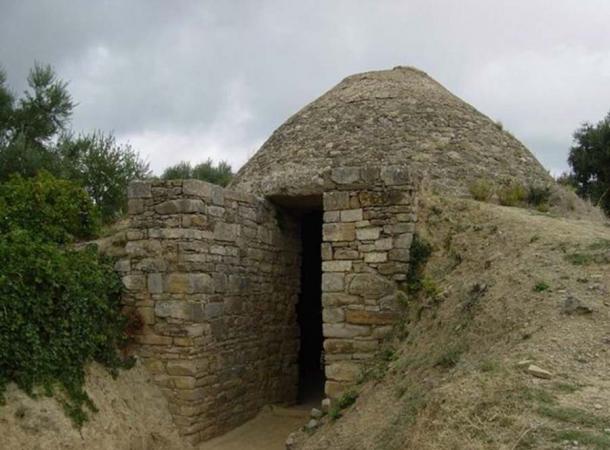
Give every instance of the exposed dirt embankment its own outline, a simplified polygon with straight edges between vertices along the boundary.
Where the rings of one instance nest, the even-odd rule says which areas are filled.
[[[610,449],[610,229],[607,224],[553,217],[524,209],[502,207],[468,200],[426,200],[420,221],[423,225],[419,232],[434,246],[420,298],[410,298],[395,338],[360,385],[359,399],[336,420],[327,418],[321,428],[308,435],[303,432],[294,447],[304,449],[566,449]]]
[[[165,400],[144,369],[138,366],[126,371],[121,371],[117,379],[113,379],[106,370],[94,363],[87,371],[86,389],[99,411],[91,414],[91,419],[79,430],[74,427],[57,400],[45,397],[32,399],[11,384],[6,394],[6,404],[0,407],[0,448],[8,450],[97,449],[153,450],[158,449],[190,449],[179,437],[171,421],[171,417]]]

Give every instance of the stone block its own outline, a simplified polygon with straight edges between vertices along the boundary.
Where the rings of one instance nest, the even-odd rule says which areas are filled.
[[[239,225],[235,224],[229,224],[221,222],[217,222],[214,228],[213,239],[221,241],[229,241],[233,242],[236,241],[239,234]]]
[[[163,292],[163,275],[160,273],[150,273],[148,275],[147,284],[148,292],[152,294],[159,294]]]
[[[166,276],[164,290],[166,292],[177,294],[208,293],[213,293],[214,289],[213,281],[211,276],[205,273],[171,273]]]
[[[336,210],[349,209],[349,205],[350,197],[348,192],[336,191],[330,192],[324,192],[323,199],[324,211],[331,211]]]
[[[413,238],[413,234],[411,233],[404,233],[399,235],[394,238],[394,247],[398,249],[409,249],[411,246]]]
[[[331,180],[338,184],[352,184],[360,182],[360,171],[359,167],[338,167],[333,169],[331,173]]]
[[[338,398],[346,392],[347,392],[353,387],[352,383],[327,380],[325,383],[325,393],[330,399],[334,400]]]
[[[359,252],[356,250],[348,248],[337,248],[334,253],[334,259],[337,260],[352,260],[359,259]]]
[[[340,216],[341,222],[355,222],[362,221],[363,219],[363,210],[361,209],[347,209],[349,210],[344,210],[340,211]]]
[[[222,303],[209,303],[205,305],[205,312],[207,320],[212,320],[217,318],[223,315],[224,311],[224,304]]]
[[[397,261],[408,262],[410,259],[410,250],[407,248],[398,248],[389,251],[389,259],[393,261]]]
[[[323,222],[326,223],[340,222],[340,217],[341,216],[340,211],[326,211],[328,212],[324,212],[323,218]]]
[[[183,194],[188,195],[203,197],[209,199],[212,197],[212,190],[217,187],[212,184],[204,181],[192,179],[188,179],[183,181]]]
[[[396,313],[388,311],[377,311],[355,310],[347,310],[345,313],[346,322],[358,325],[386,325],[393,324],[397,318]]]
[[[128,198],[151,198],[152,194],[151,183],[144,181],[132,181],[128,186]]]
[[[411,177],[407,167],[387,166],[381,169],[381,173],[380,177],[385,184],[389,186],[398,185],[403,185],[411,183]]]
[[[155,315],[159,318],[168,318],[179,319],[194,322],[203,322],[206,318],[204,307],[204,305],[200,303],[190,303],[183,301],[173,300],[175,301],[157,301],[155,305]]]
[[[366,240],[376,240],[379,238],[381,231],[381,227],[373,227],[371,228],[358,228],[356,231],[356,235],[357,239],[361,241]]]
[[[361,206],[363,207],[376,206],[380,206],[385,204],[385,195],[381,192],[367,191],[363,191],[358,194],[359,201]]]
[[[378,239],[374,244],[376,250],[388,250],[392,249],[394,245],[393,242],[392,238],[384,238],[382,239]]]
[[[178,199],[176,200],[168,200],[157,205],[154,208],[157,213],[163,215],[173,214],[190,213],[197,213],[204,212],[205,206],[202,200],[196,199]]]
[[[321,244],[321,257],[323,261],[332,260],[333,258],[333,252],[331,244],[326,243],[322,243],[324,244]]]
[[[364,261],[367,263],[379,263],[387,261],[387,253],[385,252],[369,252],[371,253],[366,253],[364,256]]]
[[[349,282],[348,291],[351,294],[360,295],[364,297],[375,298],[380,298],[391,293],[395,290],[395,283],[385,278],[374,273],[360,273],[352,275]]]
[[[128,214],[133,215],[143,213],[145,210],[145,203],[143,199],[137,198],[130,198],[128,201]]]
[[[322,270],[325,272],[346,272],[351,271],[352,267],[352,262],[343,260],[335,260],[331,261],[322,261]]]
[[[144,290],[146,282],[144,275],[134,274],[132,275],[126,275],[122,277],[123,286],[124,285],[126,290],[131,291],[135,291]]]
[[[354,223],[333,223],[329,224],[323,224],[323,237],[324,241],[351,241],[355,240],[356,236],[356,229]]]
[[[344,313],[343,308],[331,307],[325,307],[322,311],[323,323],[336,323],[343,322],[345,317]]]
[[[362,304],[363,300],[361,297],[338,292],[332,293],[323,292],[322,297],[322,303],[324,307],[330,306],[345,305],[355,305]]]
[[[344,273],[322,273],[322,291],[326,293],[327,292],[338,292],[343,291],[344,287]]]
[[[339,362],[335,362],[325,366],[325,375],[329,380],[338,381],[357,382],[362,372],[361,366],[352,362],[344,361]]]
[[[357,325],[341,323],[323,323],[323,334],[325,338],[349,338],[369,336],[371,333],[370,326]]]
[[[205,369],[205,365],[201,365],[199,360],[171,360],[167,362],[167,372],[169,375],[186,376],[197,376]]]

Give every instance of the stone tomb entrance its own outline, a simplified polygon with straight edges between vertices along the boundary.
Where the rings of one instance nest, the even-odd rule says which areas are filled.
[[[167,398],[175,422],[183,436],[196,443],[226,432],[253,417],[266,404],[308,401],[324,381],[324,394],[334,399],[357,382],[367,362],[374,357],[382,340],[390,333],[402,301],[415,222],[415,190],[407,169],[400,167],[362,168],[342,167],[324,174],[324,191],[314,196],[264,199],[194,180],[136,182],[129,187],[129,227],[126,232],[125,255],[116,265],[124,280],[124,306],[140,316],[144,325],[137,336],[138,353]],[[324,351],[324,373],[319,363],[322,347]]]
[[[301,244],[300,275],[300,290],[296,307],[296,313],[299,337],[298,366],[298,380],[297,403],[316,407],[320,407],[320,402],[324,397],[324,370],[323,331],[322,324],[323,320],[322,307],[322,260],[321,255],[322,243],[323,209],[322,195],[302,197],[272,197],[268,199],[278,207],[278,215],[290,215],[292,220],[297,221]]]

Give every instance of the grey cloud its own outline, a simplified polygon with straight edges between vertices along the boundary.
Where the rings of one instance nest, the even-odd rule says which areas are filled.
[[[16,89],[23,89],[23,79],[34,60],[53,64],[62,77],[70,81],[71,92],[79,103],[74,119],[74,128],[112,130],[120,137],[131,140],[150,159],[156,171],[180,159],[224,158],[238,166],[287,117],[351,73],[403,65],[416,65],[494,119],[498,119],[529,146],[549,169],[563,169],[573,130],[583,120],[597,121],[610,107],[610,44],[606,37],[605,17],[610,13],[610,4],[602,0],[580,1],[570,0],[521,2],[476,0],[390,1],[178,1],[0,1],[0,60]]]

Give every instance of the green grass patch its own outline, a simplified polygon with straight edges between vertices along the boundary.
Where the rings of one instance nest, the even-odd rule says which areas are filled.
[[[358,392],[351,390],[346,392],[340,397],[336,401],[332,407],[329,412],[329,416],[332,420],[336,420],[342,416],[342,411],[355,403],[358,397]]]
[[[441,367],[447,369],[455,367],[460,360],[465,350],[463,346],[456,346],[448,349],[439,356],[436,361],[435,366]]]
[[[610,448],[610,435],[581,430],[564,430],[556,432],[556,433],[553,439],[555,442],[568,441],[572,442],[576,441],[580,444],[584,444],[598,449],[602,449],[606,450]]]
[[[536,283],[533,289],[536,292],[542,292],[546,291],[550,289],[550,285],[543,281],[539,281],[541,282]]]
[[[594,428],[610,428],[610,418],[596,415],[587,411],[578,408],[566,407],[542,406],[537,410],[540,414],[553,419],[568,423]]]

